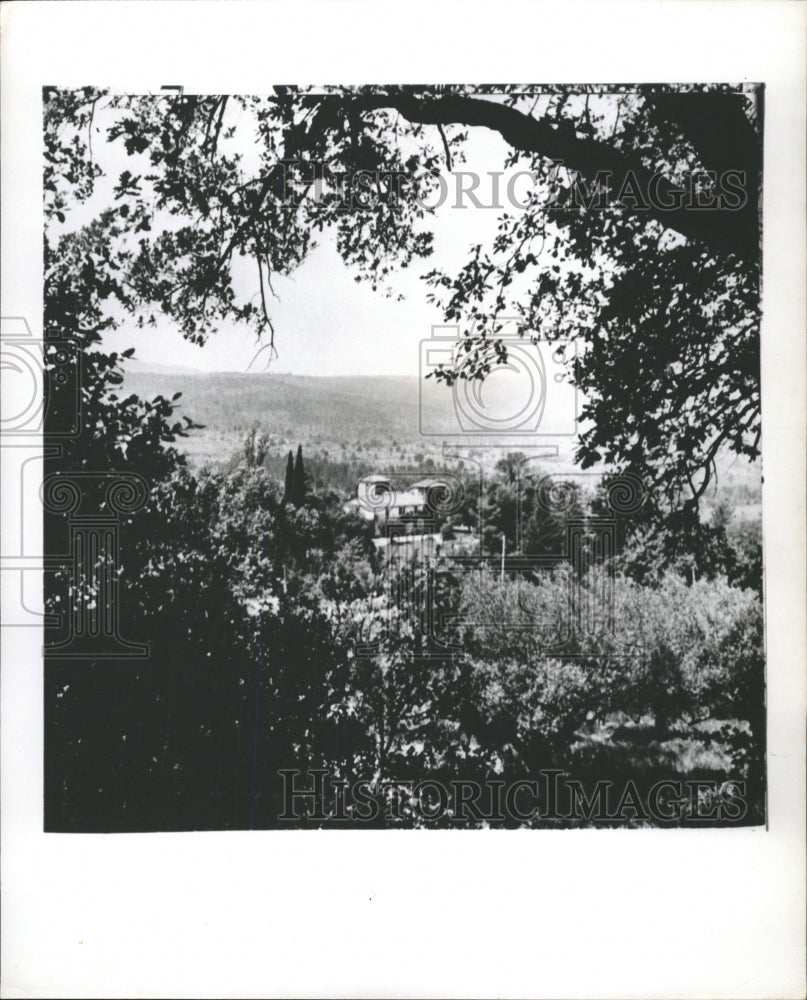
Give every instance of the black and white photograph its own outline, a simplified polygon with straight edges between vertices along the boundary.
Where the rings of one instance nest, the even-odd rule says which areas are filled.
[[[761,517],[759,295],[764,86],[720,85],[278,86],[266,95],[116,94],[99,87],[43,91],[46,378],[44,503],[46,576],[45,829],[84,832],[322,827],[765,824],[765,683]]]
[[[464,83],[421,58],[407,76],[356,67],[287,75],[267,61],[260,88],[209,84],[165,70],[136,87],[94,70],[41,80],[38,117],[40,215],[28,220],[41,245],[40,313],[3,294],[2,377],[16,384],[3,407],[4,515],[13,518],[20,545],[4,549],[3,638],[35,634],[40,649],[41,833],[67,851],[100,834],[106,853],[142,834],[157,851],[164,835],[268,836],[274,865],[301,835],[391,854],[405,831],[418,831],[423,849],[460,830],[465,853],[480,845],[507,853],[510,836],[626,838],[770,835],[772,731],[790,726],[772,709],[771,601],[782,612],[782,578],[772,572],[769,454],[787,442],[788,427],[765,417],[780,389],[762,370],[777,279],[766,250],[771,169],[767,131],[772,87],[763,74],[555,74],[486,76],[484,59]],[[405,997],[392,976],[380,994]],[[260,995],[308,995],[288,985]]]

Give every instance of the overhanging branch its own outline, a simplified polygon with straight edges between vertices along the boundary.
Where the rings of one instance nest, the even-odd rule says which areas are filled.
[[[756,174],[754,162],[736,163],[733,168],[747,173],[749,189],[746,203],[736,210],[722,209],[662,208],[664,204],[676,205],[686,201],[687,193],[662,176],[649,171],[638,158],[625,155],[603,140],[578,135],[572,123],[559,123],[545,118],[536,119],[510,106],[481,98],[455,95],[431,98],[402,92],[383,94],[364,94],[351,98],[339,97],[341,106],[354,106],[364,113],[387,108],[396,110],[413,124],[478,126],[497,131],[512,148],[542,156],[579,173],[589,181],[606,172],[611,196],[629,210],[643,213],[686,237],[703,243],[717,252],[734,254],[748,263],[755,265],[759,257],[759,224],[755,194]],[[637,208],[634,200],[637,186],[648,209]],[[333,119],[335,108],[331,106],[321,120],[322,125]],[[624,189],[625,197],[617,197]]]

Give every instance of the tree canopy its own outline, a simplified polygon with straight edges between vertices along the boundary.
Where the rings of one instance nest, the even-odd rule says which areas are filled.
[[[422,276],[431,302],[465,335],[455,367],[437,372],[442,379],[483,378],[508,355],[499,334],[501,316],[517,316],[525,339],[574,339],[580,348],[568,374],[585,393],[577,458],[585,468],[600,462],[642,476],[660,513],[693,515],[723,447],[753,459],[759,452],[759,189],[761,173],[761,94],[751,87],[395,87],[277,87],[267,96],[116,96],[91,88],[45,91],[46,320],[94,343],[116,321],[113,300],[147,324],[168,316],[192,342],[201,343],[227,320],[247,323],[273,347],[272,278],[294,272],[330,230],[346,268],[377,290],[389,289],[398,271],[432,256],[441,172],[463,166],[472,130],[496,131],[506,144],[505,160],[485,169],[530,172],[530,193],[502,213],[494,240],[470,245],[464,263],[451,274],[434,267]],[[105,177],[95,158],[101,142],[115,143],[126,166],[115,179]],[[234,271],[250,260],[259,294],[242,299],[235,288]]]

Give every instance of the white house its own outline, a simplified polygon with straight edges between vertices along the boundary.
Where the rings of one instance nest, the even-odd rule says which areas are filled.
[[[390,478],[382,474],[367,475],[358,483],[356,499],[347,502],[344,506],[345,511],[356,511],[367,520],[375,520],[378,528],[391,520],[424,519],[429,516],[428,491],[441,481],[436,479],[424,479],[404,489],[393,489]]]

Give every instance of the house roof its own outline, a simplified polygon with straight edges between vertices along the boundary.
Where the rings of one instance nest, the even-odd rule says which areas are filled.
[[[428,477],[417,481],[408,488],[413,489],[427,490],[435,486],[443,486],[447,485],[446,480],[438,477]]]

